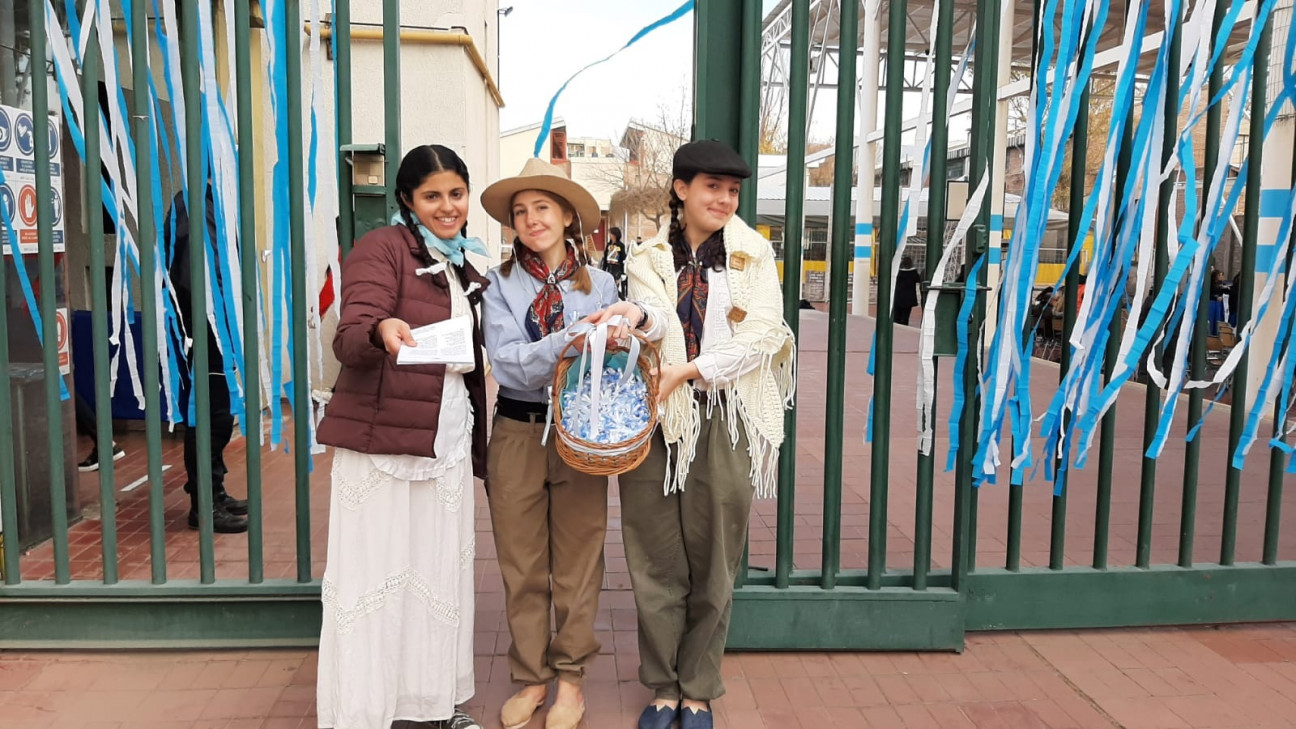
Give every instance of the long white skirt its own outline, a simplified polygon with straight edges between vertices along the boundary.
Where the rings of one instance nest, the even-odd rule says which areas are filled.
[[[323,583],[323,615],[317,689],[318,726],[334,729],[388,729],[394,720],[431,721],[449,718],[456,707],[473,697],[474,537],[474,485],[469,447],[453,455],[440,449],[442,438],[438,437],[438,453],[448,457],[415,461],[336,450],[333,463],[327,563]]]

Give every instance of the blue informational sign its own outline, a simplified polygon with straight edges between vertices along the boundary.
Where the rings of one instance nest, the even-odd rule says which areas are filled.
[[[60,133],[57,125],[52,120],[48,130],[49,142],[49,156],[51,160],[56,159],[59,153]]]
[[[9,115],[4,109],[0,108],[0,152],[7,151],[12,144],[13,136],[13,126],[12,121]]]
[[[62,221],[63,210],[61,196],[57,189],[51,188],[50,195],[52,214],[52,226],[58,226]]]
[[[34,123],[30,115],[25,113],[19,115],[15,124],[15,135],[18,148],[21,153],[29,156],[33,154],[34,150]]]
[[[0,221],[7,220],[12,221],[16,214],[16,200],[14,194],[7,184],[0,185],[0,207],[3,211]]]

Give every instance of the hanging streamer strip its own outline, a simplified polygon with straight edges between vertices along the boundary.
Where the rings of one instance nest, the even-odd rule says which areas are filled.
[[[141,282],[147,282],[159,303],[155,325],[157,333],[157,360],[166,367],[168,376],[161,378],[164,413],[167,419],[174,424],[178,416],[179,366],[171,350],[172,337],[167,336],[169,329],[177,327],[178,317],[168,319],[166,291],[169,281],[164,263],[151,271],[145,272],[136,265]],[[142,97],[149,109],[148,115],[152,172],[150,190],[135,190],[136,196],[152,195],[156,235],[161,235],[162,186],[161,159],[168,158],[165,145],[165,133],[159,140],[157,119],[158,97],[156,88],[149,71],[147,93]],[[122,6],[123,18],[133,17],[132,3],[139,0],[123,0]],[[126,25],[127,49],[133,48],[134,28],[129,21]],[[138,207],[129,211],[133,220],[139,225]],[[130,165],[138,165],[136,150],[132,149]],[[155,234],[155,250],[161,253],[164,249]],[[148,57],[139,60],[147,67],[151,62]],[[138,402],[143,398],[142,388],[136,395]],[[135,61],[133,55],[128,57],[133,69]],[[125,296],[128,305],[133,299]],[[162,255],[155,262],[164,260]]]
[[[1141,178],[1144,194],[1126,193],[1119,217],[1120,227],[1110,226],[1109,202],[1116,145],[1109,143],[1118,138],[1126,111],[1133,102],[1133,49],[1122,61],[1114,118],[1116,122],[1109,137],[1108,156],[1100,170],[1097,201],[1091,196],[1086,205],[1083,230],[1087,232],[1089,217],[1096,207],[1099,218],[1096,254],[1076,331],[1071,342],[1077,360],[1045,417],[1046,452],[1054,453],[1073,442],[1064,432],[1066,420],[1062,413],[1078,409],[1088,413],[1101,412],[1102,403],[1088,393],[1101,389],[1100,370],[1108,322],[1121,310],[1119,305],[1135,242],[1142,241],[1141,251],[1152,251],[1154,228],[1145,211],[1155,207],[1156,192],[1161,182],[1174,172],[1173,165],[1162,170],[1160,177],[1151,171],[1160,158],[1158,122],[1164,117],[1161,113],[1145,114],[1133,147],[1137,167],[1131,174],[1130,184]],[[1161,100],[1169,71],[1164,47],[1146,92]],[[1139,13],[1130,16],[1133,27],[1127,24],[1127,40],[1141,39],[1146,8],[1139,7]],[[1152,253],[1139,254],[1139,284],[1144,283]],[[1205,69],[1186,67],[1182,61],[1180,67],[1172,70],[1183,77],[1185,70],[1200,78]],[[1094,421],[1087,422],[1081,417],[1077,426],[1091,439]],[[1030,409],[1022,408],[1014,426],[1028,421]],[[1178,19],[1179,9],[1177,4],[1167,9],[1167,19]],[[1200,44],[1200,28],[1196,28],[1197,35],[1186,33],[1191,42]],[[1214,13],[1198,11],[1194,19],[1208,18]],[[1138,204],[1131,210],[1128,200],[1137,198]],[[1129,355],[1122,362],[1136,361],[1136,355]],[[1135,296],[1135,307],[1142,294],[1141,289]],[[1184,251],[1181,247],[1173,253],[1181,257]],[[1076,250],[1067,265],[1074,265]],[[1149,169],[1147,174],[1139,175],[1139,169]]]
[[[1004,418],[1012,411],[1012,432],[1019,451],[1014,461],[1013,481],[1020,484],[1022,470],[1030,466],[1030,406],[1028,382],[1032,335],[1025,332],[1043,235],[1051,208],[1052,192],[1060,176],[1064,152],[1063,140],[1073,132],[1081,95],[1091,73],[1098,32],[1106,18],[1108,3],[1066,4],[1056,37],[1054,17],[1058,11],[1058,0],[1052,0],[1043,7],[1037,76],[1048,76],[1047,69],[1052,63],[1053,79],[1046,96],[1041,100],[1039,86],[1032,89],[1028,114],[1035,120],[1027,140],[1026,156],[1030,182],[1019,203],[1000,290],[999,323],[989,351],[988,394],[983,405],[983,425],[978,442],[979,476],[993,477],[999,462],[999,439]]]
[[[242,384],[236,370],[236,363],[242,361],[242,323],[241,319],[242,281],[238,265],[240,258],[238,238],[238,167],[232,125],[222,99],[216,73],[213,20],[209,3],[200,3],[198,15],[202,88],[205,169],[209,171],[210,195],[216,218],[215,238],[204,236],[209,264],[206,270],[208,282],[207,291],[208,323],[222,354],[224,374],[230,395],[232,412],[244,411]],[[190,190],[190,197],[206,192]]]
[[[1296,357],[1293,352],[1292,333],[1296,326],[1296,278],[1288,269],[1288,287],[1276,342],[1281,345],[1281,351],[1276,351],[1267,368],[1262,390],[1250,412],[1239,450],[1244,456],[1254,440],[1261,420],[1272,405],[1273,396],[1269,391],[1277,370],[1281,370],[1281,390],[1278,401],[1281,405],[1270,446],[1281,451],[1289,457],[1293,451],[1292,446],[1283,440],[1289,433],[1287,424],[1292,402],[1292,380],[1296,375]],[[1296,33],[1289,29],[1286,48],[1282,57],[1286,59],[1281,69],[1282,81],[1280,94],[1272,101],[1270,115],[1281,113],[1286,104],[1296,109]],[[1279,242],[1283,241],[1285,235],[1287,247],[1295,245],[1293,229],[1296,225],[1296,180],[1292,180],[1293,186],[1289,196],[1288,217],[1280,223],[1286,230],[1279,233]],[[1288,460],[1288,473],[1296,469],[1296,461]]]
[[[534,148],[533,157],[540,157],[544,141],[548,137],[551,130],[556,105],[560,96],[574,79],[582,73],[611,59],[654,31],[678,20],[691,12],[694,6],[694,0],[687,0],[670,14],[646,26],[635,34],[626,44],[604,58],[589,64],[579,70],[566,80],[554,95],[548,105]]]
[[[944,242],[942,256],[934,271],[925,302],[921,328],[917,396],[919,439],[919,450],[924,455],[930,455],[934,437],[934,422],[932,416],[935,398],[935,342],[936,310],[941,287],[945,284],[949,263],[957,241],[963,240],[974,219],[968,212],[980,209],[980,201],[988,188],[983,174],[982,182],[974,192],[969,205],[965,206],[964,214],[956,227],[954,235]],[[968,45],[961,58],[948,89],[946,110],[952,110],[956,96],[968,67],[972,52],[975,46],[975,27],[972,28]],[[931,144],[930,139],[926,145],[925,159],[930,160]],[[872,423],[871,409],[868,430],[870,443]],[[948,125],[950,116],[944,121]]]
[[[946,470],[953,471],[957,462],[961,432],[961,420],[966,399],[965,380],[962,373],[967,365],[967,359],[971,348],[970,323],[976,301],[977,287],[980,271],[984,266],[988,256],[982,255],[966,274],[965,288],[956,326],[958,346],[954,369],[953,399],[949,421],[950,441],[948,452]],[[988,181],[989,175],[984,175],[983,184]],[[979,342],[977,346],[978,352],[980,348]],[[976,336],[980,337],[979,331]]]
[[[1153,304],[1148,319],[1140,329],[1131,351],[1121,363],[1121,376],[1111,381],[1083,421],[1085,427],[1092,428],[1090,419],[1098,417],[1114,402],[1119,385],[1128,379],[1139,358],[1151,348],[1154,335],[1163,323],[1179,316],[1181,338],[1194,313],[1208,266],[1210,252],[1218,242],[1226,217],[1231,217],[1245,180],[1245,172],[1233,181],[1228,204],[1223,206],[1207,205],[1214,211],[1196,240],[1186,237],[1173,263],[1165,285]],[[1247,95],[1247,88],[1260,31],[1274,3],[1267,3],[1261,6],[1252,29],[1252,36],[1239,62],[1242,72],[1233,74],[1232,83],[1243,83],[1243,88],[1235,93],[1231,121],[1222,148],[1231,149],[1236,140]],[[1212,380],[1222,382],[1233,372],[1246,349],[1256,326],[1262,321],[1277,280],[1277,266],[1282,264],[1283,256],[1275,256],[1265,288],[1261,295],[1263,303],[1256,317],[1240,333],[1238,344]],[[1186,345],[1175,356],[1180,360],[1175,367],[1179,374],[1171,384],[1169,401],[1164,404],[1156,438],[1147,450],[1150,458],[1160,453],[1172,424],[1178,393],[1186,386],[1203,386],[1208,383],[1182,383],[1183,359],[1187,356]],[[1175,311],[1173,297],[1185,275],[1188,281],[1182,310]],[[1271,116],[1264,127],[1267,133],[1276,116]],[[1221,173],[1216,182],[1222,183],[1226,176]],[[1222,190],[1222,184],[1216,184],[1212,191]]]
[[[286,58],[282,42],[286,22],[281,4],[272,4],[265,8],[267,31],[263,36],[267,45],[269,91],[271,119],[274,126],[273,138],[279,142],[273,146],[272,177],[272,243],[268,263],[271,285],[269,320],[271,334],[268,354],[270,359],[270,378],[267,402],[271,410],[270,440],[271,448],[277,448],[283,441],[283,411],[281,404],[286,388],[283,357],[285,347],[291,353],[291,333],[286,325],[289,319],[287,309],[291,264],[289,232],[288,163],[287,105],[289,101],[287,85]]]
[[[307,226],[306,264],[309,320],[308,333],[308,348],[311,360],[308,376],[312,382],[322,376],[324,364],[321,318],[318,295],[322,288],[319,258],[321,244],[324,249],[325,262],[331,262],[338,248],[335,225],[321,225],[321,219],[332,221],[334,215],[322,216],[322,212],[332,212],[332,206],[322,205],[320,189],[337,189],[332,185],[319,185],[319,151],[321,144],[320,120],[325,112],[323,105],[325,92],[323,54],[319,34],[312,33],[309,40],[309,60],[311,79],[311,94],[307,166],[303,174],[307,182],[307,208],[310,214]],[[311,453],[322,453],[325,449],[316,440],[315,431],[325,409],[321,407],[312,407],[313,417],[307,417]],[[309,21],[314,28],[320,22],[321,10],[319,0],[312,0],[309,10]],[[308,392],[314,393],[313,387],[308,387]]]

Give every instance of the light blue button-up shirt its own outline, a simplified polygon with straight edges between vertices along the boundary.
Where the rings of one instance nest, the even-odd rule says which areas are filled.
[[[515,265],[509,277],[502,275],[498,266],[486,273],[491,283],[484,293],[482,314],[485,345],[493,375],[499,386],[499,395],[520,401],[543,402],[547,399],[546,388],[551,385],[557,361],[567,341],[565,330],[554,332],[535,342],[531,341],[525,323],[529,308],[541,289],[543,283]],[[571,278],[560,283],[563,294],[565,325],[570,325],[620,300],[616,282],[609,273],[587,266],[592,282],[591,293],[584,293],[573,289]]]

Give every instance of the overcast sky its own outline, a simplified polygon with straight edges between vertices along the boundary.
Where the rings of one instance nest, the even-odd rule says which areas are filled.
[[[501,111],[502,131],[540,122],[551,97],[568,77],[584,66],[603,57],[625,44],[638,30],[677,9],[683,0],[499,0],[500,10],[512,6],[513,11],[500,21],[501,89],[506,105]],[[691,13],[668,26],[659,29],[612,60],[580,75],[564,92],[554,113],[566,120],[570,135],[618,139],[630,118],[651,119],[657,116],[659,104],[677,105],[691,85],[694,17]],[[771,8],[777,0],[765,0],[766,6]]]
[[[513,8],[500,24],[500,84],[505,103],[500,120],[503,131],[539,123],[553,94],[574,72],[620,48],[642,28],[673,12],[684,0],[499,0],[500,9]],[[559,100],[554,114],[566,121],[569,136],[619,140],[630,118],[652,122],[659,117],[660,106],[678,107],[691,101],[694,17],[692,13],[652,33],[613,59],[582,74],[569,85]],[[819,90],[810,128],[811,141],[829,141],[835,136],[835,89]],[[950,131],[956,143],[966,138],[967,115],[957,118]],[[904,102],[907,117],[918,114],[919,94],[908,93]],[[767,15],[779,0],[763,0]]]

